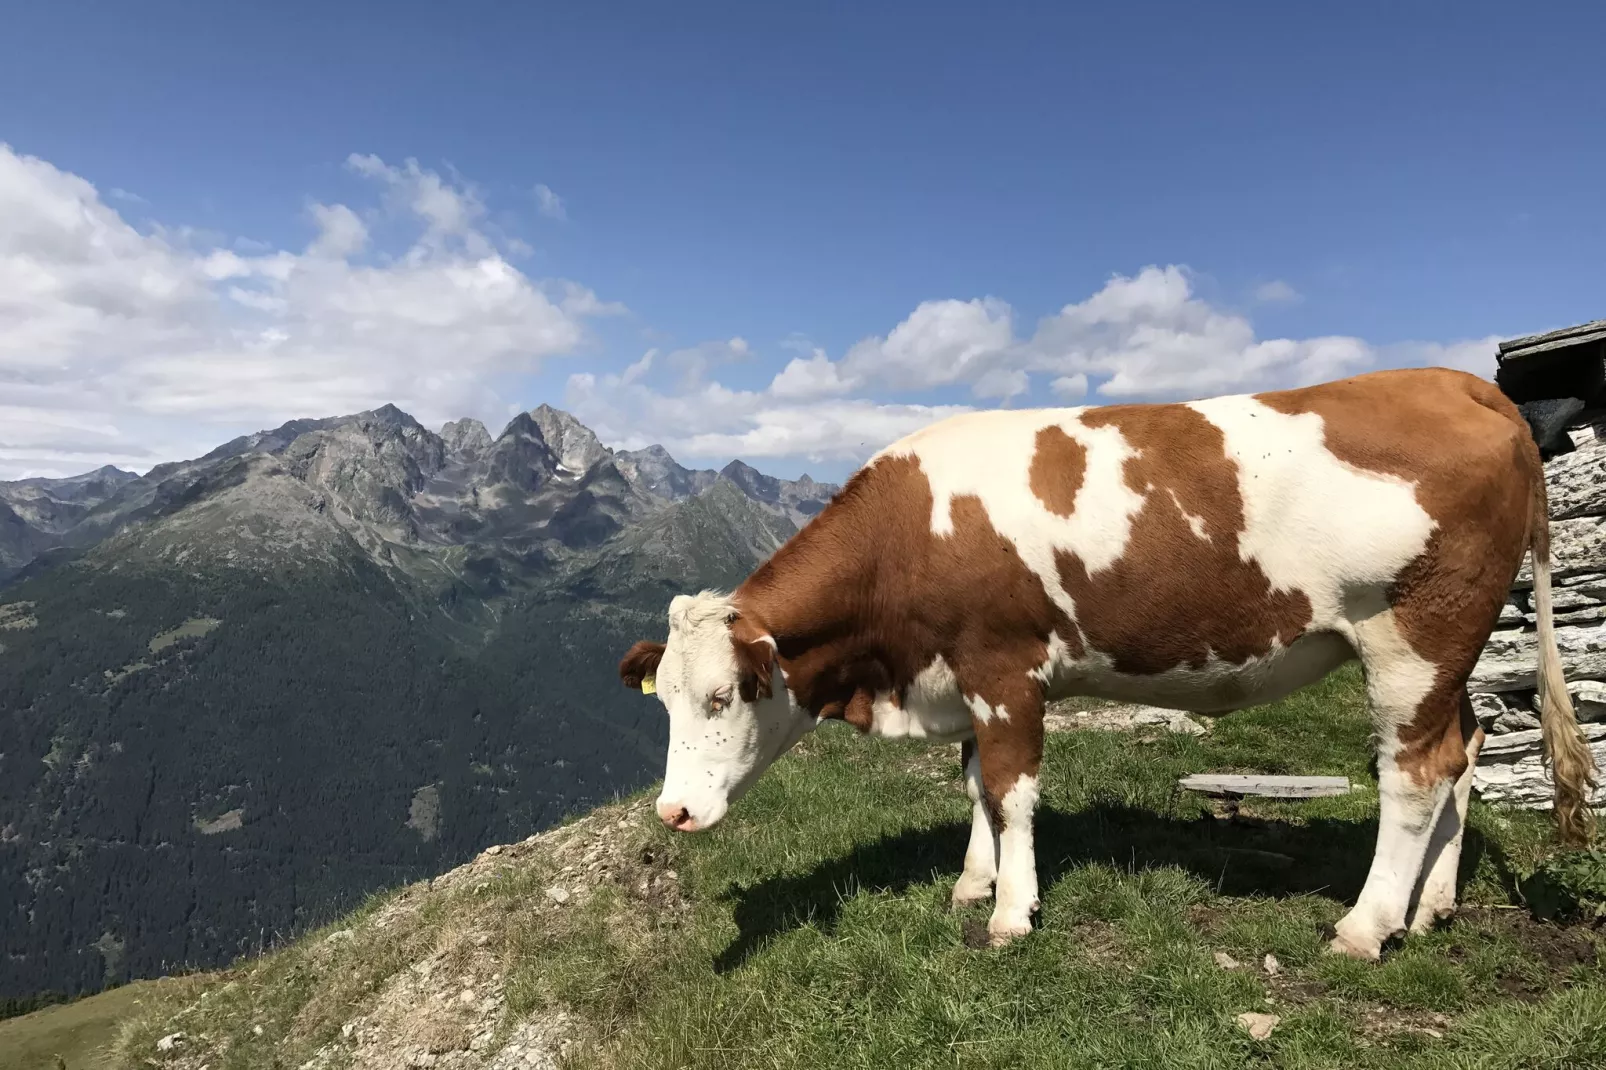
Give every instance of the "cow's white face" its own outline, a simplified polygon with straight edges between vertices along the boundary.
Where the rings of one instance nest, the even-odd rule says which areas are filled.
[[[637,643],[619,665],[625,685],[638,687],[647,679],[669,715],[669,742],[664,784],[656,805],[660,818],[673,828],[689,832],[713,827],[772,763],[816,725],[812,714],[794,707],[776,661],[773,641],[741,621],[729,600],[708,594],[675,597],[670,606],[670,632],[667,644]]]

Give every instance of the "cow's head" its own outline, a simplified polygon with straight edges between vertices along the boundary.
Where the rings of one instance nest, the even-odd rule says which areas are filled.
[[[639,641],[622,658],[618,670],[625,686],[655,692],[669,715],[669,745],[663,789],[656,804],[663,822],[682,832],[713,827],[773,762],[793,746],[817,722],[806,710],[795,709],[781,676],[773,639],[755,622],[744,618],[730,598],[706,592],[695,596],[679,595],[670,602],[668,644]]]

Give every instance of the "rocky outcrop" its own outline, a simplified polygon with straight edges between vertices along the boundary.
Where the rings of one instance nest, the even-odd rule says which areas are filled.
[[[1606,784],[1606,421],[1568,431],[1575,449],[1546,461],[1554,585],[1553,594],[1557,640],[1572,698]],[[1537,636],[1533,605],[1531,562],[1525,562],[1469,682],[1474,712],[1488,735],[1473,782],[1485,799],[1531,808],[1549,808],[1552,797],[1551,781],[1543,765],[1535,687]],[[1605,786],[1592,801],[1594,806],[1606,806]]]
[[[1474,787],[1485,801],[1536,809],[1548,809],[1553,804],[1551,779],[1544,765],[1540,730],[1535,728],[1488,736],[1474,774]],[[1583,731],[1597,757],[1597,765],[1606,768],[1606,722],[1584,724]],[[1593,807],[1606,806],[1606,783],[1595,791],[1591,801]]]

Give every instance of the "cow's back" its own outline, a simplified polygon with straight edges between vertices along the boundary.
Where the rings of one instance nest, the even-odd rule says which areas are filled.
[[[1202,708],[1229,708],[1299,687],[1348,657],[1347,631],[1358,593],[1385,591],[1440,538],[1471,528],[1495,550],[1497,569],[1520,562],[1532,475],[1521,471],[1521,417],[1491,383],[1445,369],[1373,373],[1301,390],[1219,397],[1191,403],[978,412],[938,422],[886,448],[871,465],[915,465],[929,488],[929,530],[953,599],[994,633],[1046,628],[1044,672],[1053,690],[1079,690]],[[1005,546],[1044,597],[1025,600],[1001,578],[1005,566],[994,556]],[[951,555],[960,542],[988,555],[978,583],[967,588]],[[982,540],[959,529],[980,525],[991,530]]]

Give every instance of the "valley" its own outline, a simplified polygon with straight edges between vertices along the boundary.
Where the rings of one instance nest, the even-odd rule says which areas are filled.
[[[496,438],[474,420],[430,431],[393,406],[338,418],[296,421],[140,475],[108,468],[79,478],[0,484],[0,809],[0,999],[53,991],[71,995],[191,967],[212,967],[277,944],[344,911],[368,894],[447,870],[489,844],[523,837],[650,782],[661,763],[662,724],[617,685],[615,661],[631,640],[661,629],[664,604],[676,591],[735,584],[829,499],[833,486],[773,479],[736,461],[722,472],[685,469],[660,448],[613,452],[568,414],[546,407],[515,417]]]

